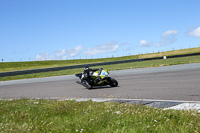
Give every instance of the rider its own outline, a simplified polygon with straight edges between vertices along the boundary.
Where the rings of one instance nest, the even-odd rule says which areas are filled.
[[[98,71],[99,69],[99,72],[97,78],[96,77],[95,82],[99,82],[101,79],[100,75],[102,70],[102,68],[96,68],[92,69],[87,66],[85,66],[83,72],[81,73],[85,76],[81,77],[83,78],[81,79],[86,81],[85,84],[87,87],[88,88],[92,87],[91,86],[90,83],[91,83],[90,79],[90,75],[89,75],[91,71]]]

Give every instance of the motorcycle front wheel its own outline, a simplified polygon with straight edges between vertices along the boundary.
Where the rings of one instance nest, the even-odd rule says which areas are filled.
[[[116,80],[112,78],[111,78],[109,82],[111,87],[115,87],[119,85],[118,84],[117,80]]]

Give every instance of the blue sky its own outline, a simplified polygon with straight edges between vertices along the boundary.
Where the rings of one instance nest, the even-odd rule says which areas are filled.
[[[200,0],[0,0],[0,59],[4,59],[5,62],[16,61],[50,60],[88,58],[98,58],[116,56],[134,55],[142,53],[149,53],[161,51],[166,51],[176,49],[180,49],[200,46]]]

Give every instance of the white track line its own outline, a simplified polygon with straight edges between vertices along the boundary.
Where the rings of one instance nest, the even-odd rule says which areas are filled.
[[[174,106],[166,108],[163,109],[166,110],[171,109],[176,110],[197,110],[199,114],[200,112],[200,103],[184,103]]]

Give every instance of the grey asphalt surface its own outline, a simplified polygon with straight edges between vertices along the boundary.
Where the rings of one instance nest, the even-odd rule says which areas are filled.
[[[109,88],[111,87],[101,87],[88,90],[80,85],[74,82],[79,79],[72,75],[54,77],[42,78],[10,81],[0,81],[0,99],[17,98],[111,98],[134,99],[143,99],[166,100],[172,100],[195,101],[200,101],[200,63],[193,63],[195,64],[190,64],[169,66],[161,67],[143,68],[126,70],[114,71],[110,71],[110,76],[116,79],[119,83],[119,87]]]

